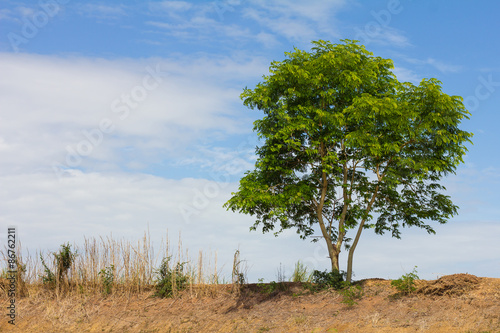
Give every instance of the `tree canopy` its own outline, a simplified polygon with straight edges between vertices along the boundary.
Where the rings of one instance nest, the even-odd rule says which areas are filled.
[[[446,174],[454,173],[467,151],[465,145],[473,135],[458,128],[460,121],[470,115],[464,106],[462,97],[444,94],[438,79],[423,79],[418,86],[408,82],[399,82],[391,70],[393,66],[392,60],[374,56],[356,41],[342,40],[340,44],[314,40],[311,52],[296,49],[286,54],[285,61],[272,61],[269,74],[253,89],[245,88],[241,97],[247,107],[263,111],[264,117],[254,122],[254,128],[263,144],[256,148],[257,158],[254,170],[248,171],[240,181],[239,189],[225,204],[226,209],[256,216],[252,231],[261,225],[263,232],[273,231],[277,234],[286,229],[294,228],[303,239],[313,235],[317,224],[327,245],[333,270],[339,270],[339,254],[343,245],[348,251],[347,281],[351,280],[353,254],[363,229],[372,228],[379,234],[390,232],[393,237],[400,237],[402,227],[418,226],[430,233],[435,233],[431,222],[444,223],[457,213],[458,208],[444,192],[445,188],[439,183]],[[348,235],[350,230],[356,233],[352,236]]]

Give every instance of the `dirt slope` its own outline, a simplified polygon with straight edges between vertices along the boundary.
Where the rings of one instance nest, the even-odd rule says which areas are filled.
[[[500,333],[500,279],[480,278],[466,274],[455,274],[431,281],[418,281],[418,290],[411,296],[399,296],[388,280],[372,279],[359,282],[363,289],[363,297],[352,307],[342,303],[343,296],[334,291],[312,292],[300,284],[288,283],[280,290],[264,292],[262,286],[246,285],[239,294],[230,292],[230,286],[212,286],[201,291],[191,290],[181,297],[174,299],[160,299],[150,297],[153,292],[124,296],[76,295],[58,299],[40,296],[18,299],[18,315],[15,328],[8,324],[5,315],[1,316],[0,331],[5,332],[206,332],[483,332]],[[7,300],[4,296],[1,304],[6,304]]]

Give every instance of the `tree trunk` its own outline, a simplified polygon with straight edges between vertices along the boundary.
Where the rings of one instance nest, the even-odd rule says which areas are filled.
[[[347,273],[346,282],[351,283],[352,277],[353,256],[356,247],[360,237],[364,223],[364,219],[360,224],[355,238],[352,245],[349,250],[348,257]]]
[[[366,221],[366,218],[362,218],[364,219],[360,222],[356,236],[350,249],[348,255],[348,260],[347,273],[346,282],[351,283],[352,277],[353,256],[355,249],[357,245],[363,229],[363,227]],[[374,193],[370,201],[367,206],[366,211],[366,213],[370,212],[373,204],[378,193],[379,188],[378,184],[375,189]],[[381,176],[378,176],[379,180],[381,180]],[[378,174],[378,169],[377,171],[377,176]]]
[[[339,251],[334,247],[333,246],[333,251],[328,251],[330,252],[329,254],[331,261],[332,268],[332,272],[336,270],[339,271]]]

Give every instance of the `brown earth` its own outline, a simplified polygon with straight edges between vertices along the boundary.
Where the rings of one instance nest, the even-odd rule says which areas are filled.
[[[313,292],[301,283],[287,283],[266,286],[251,284],[243,286],[240,292],[231,291],[231,285],[208,286],[199,291],[191,289],[179,297],[163,299],[152,297],[153,291],[138,294],[102,296],[98,295],[76,295],[57,298],[46,293],[17,299],[17,315],[15,327],[7,323],[7,316],[1,315],[0,331],[25,332],[215,332],[462,332],[500,332],[500,278],[480,278],[467,274],[455,274],[431,281],[417,281],[417,291],[407,296],[397,293],[390,280],[370,279],[357,282],[363,291],[363,296],[352,306],[342,303],[343,297],[339,292],[331,290]],[[7,298],[2,295],[2,311],[6,313]]]

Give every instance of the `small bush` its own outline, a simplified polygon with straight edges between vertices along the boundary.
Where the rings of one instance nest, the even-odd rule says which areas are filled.
[[[162,297],[173,297],[177,292],[177,291],[185,289],[187,287],[189,280],[189,274],[183,270],[185,270],[184,266],[187,262],[181,263],[177,263],[174,268],[170,267],[170,263],[171,257],[163,258],[163,259],[159,269],[155,271],[156,277],[155,285],[156,291],[155,296]]]
[[[263,278],[259,278],[257,286],[260,288],[260,292],[264,294],[270,294],[278,290],[279,291],[283,291],[287,289],[287,288],[284,282],[280,282],[272,281],[268,284],[265,284]]]
[[[114,266],[112,265],[103,269],[98,273],[101,279],[101,282],[103,286],[103,292],[106,296],[107,295],[111,294],[114,281]]]
[[[344,287],[344,279],[347,273],[343,272],[340,272],[336,270],[330,272],[326,271],[322,272],[317,270],[315,270],[312,275],[312,282],[316,284],[321,288],[329,288],[340,289]]]
[[[52,272],[48,267],[44,260],[42,255],[40,254],[41,263],[44,268],[44,275],[41,275],[42,281],[43,284],[51,287],[54,286],[55,286],[55,276]]]
[[[418,267],[416,266],[415,266],[412,272],[404,275],[400,278],[391,282],[391,285],[395,287],[400,292],[405,295],[407,295],[415,291],[416,289],[414,281],[419,279],[416,268]]]
[[[341,303],[345,304],[349,307],[351,307],[357,304],[356,299],[361,299],[363,295],[363,291],[361,287],[362,286],[354,286],[350,285],[352,286],[348,286],[339,293],[343,296]]]
[[[53,252],[52,255],[54,256],[55,266],[55,272],[51,271],[45,262],[42,255],[40,255],[41,262],[44,269],[44,275],[41,276],[43,284],[51,287],[55,287],[57,283],[61,283],[67,275],[73,264],[77,255],[77,252],[71,250],[71,245],[69,243],[61,245],[59,252]]]
[[[68,243],[62,245],[58,253],[53,253],[56,261],[56,269],[57,279],[62,282],[63,277],[67,275],[69,270],[73,264],[75,259],[77,255],[76,251],[74,252],[71,251],[71,245]]]

